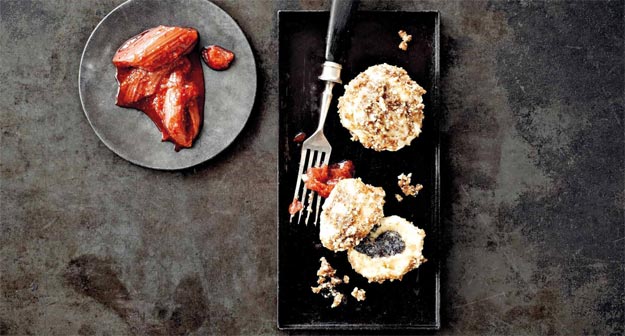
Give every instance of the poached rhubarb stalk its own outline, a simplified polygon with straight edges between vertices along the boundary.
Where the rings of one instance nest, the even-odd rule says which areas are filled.
[[[195,48],[198,40],[198,34],[195,29],[189,28],[157,26],[127,40],[117,51],[113,58],[113,63],[117,69],[117,79],[119,86],[116,105],[123,107],[133,108],[143,111],[156,125],[162,135],[162,141],[174,142],[176,150],[191,147],[202,126],[204,103],[204,86],[203,73],[199,54]]]

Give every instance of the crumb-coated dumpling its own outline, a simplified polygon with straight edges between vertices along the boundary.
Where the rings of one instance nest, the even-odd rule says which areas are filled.
[[[336,252],[349,249],[357,245],[383,217],[383,209],[385,193],[382,188],[368,185],[357,178],[340,180],[336,185],[324,203],[320,217],[320,239],[324,247]]]
[[[345,87],[345,94],[339,98],[338,109],[341,124],[351,132],[352,140],[361,142],[364,147],[373,149],[377,151],[396,151],[410,144],[412,140],[420,134],[424,116],[423,112],[424,106],[422,97],[426,92],[421,86],[411,79],[407,72],[402,68],[386,64],[381,64],[370,67],[352,80]]]

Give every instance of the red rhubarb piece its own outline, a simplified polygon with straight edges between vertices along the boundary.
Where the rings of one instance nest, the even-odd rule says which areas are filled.
[[[234,53],[222,47],[215,45],[211,45],[202,49],[202,57],[204,61],[211,69],[219,71],[225,70],[229,68],[235,57]]]

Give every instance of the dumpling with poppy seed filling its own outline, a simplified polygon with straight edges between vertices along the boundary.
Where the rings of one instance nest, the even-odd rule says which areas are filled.
[[[384,217],[380,222],[360,244],[348,251],[348,259],[353,269],[371,282],[381,283],[387,280],[401,280],[406,273],[417,268],[423,263],[427,261],[422,254],[425,232],[405,219],[398,216]]]

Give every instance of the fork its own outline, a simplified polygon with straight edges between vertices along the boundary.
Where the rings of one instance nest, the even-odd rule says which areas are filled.
[[[306,226],[312,211],[312,204],[315,203],[315,227],[319,218],[319,210],[321,198],[318,194],[314,202],[315,193],[311,191],[307,193],[306,187],[301,185],[302,175],[310,168],[329,164],[332,148],[324,133],[324,125],[333,96],[332,92],[334,85],[343,83],[340,78],[342,67],[338,62],[344,45],[348,26],[350,22],[352,14],[358,5],[358,1],[350,0],[332,0],[326,43],[325,60],[322,72],[318,79],[325,81],[325,88],[322,94],[318,128],[303,144],[297,177],[293,200],[300,200],[304,208],[299,211],[297,223],[301,221],[303,211],[307,212],[305,220]],[[290,216],[291,223],[294,215]],[[307,198],[310,199],[307,204]]]

